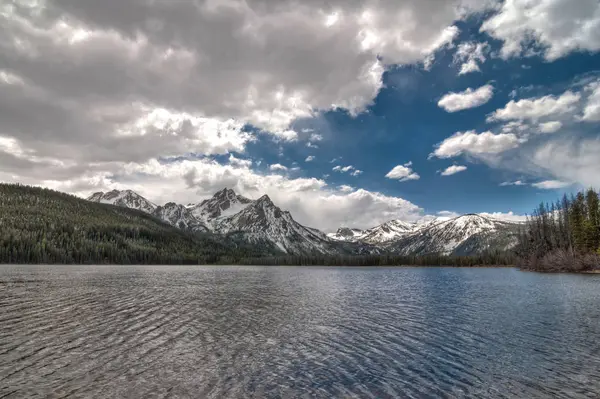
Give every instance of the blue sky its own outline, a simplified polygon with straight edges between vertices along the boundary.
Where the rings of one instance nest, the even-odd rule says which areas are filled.
[[[365,112],[352,117],[344,109],[325,112],[316,117],[297,120],[294,126],[299,130],[308,129],[324,138],[317,143],[318,148],[307,147],[304,141],[283,144],[274,142],[267,136],[259,136],[259,140],[248,146],[247,153],[251,158],[262,159],[267,164],[300,165],[302,169],[296,175],[317,176],[328,175],[327,182],[333,185],[348,185],[404,198],[422,206],[428,214],[448,210],[461,213],[498,212],[528,213],[542,201],[553,201],[565,193],[572,193],[588,185],[576,181],[564,182],[573,184],[554,189],[537,188],[531,184],[555,178],[550,174],[517,172],[507,168],[497,168],[473,157],[461,156],[450,159],[427,158],[435,146],[456,132],[474,129],[480,131],[490,128],[485,117],[514,99],[533,98],[549,95],[558,95],[575,86],[579,80],[591,79],[600,73],[600,53],[576,52],[552,62],[545,60],[542,55],[505,60],[497,56],[502,43],[479,33],[482,20],[472,20],[461,25],[462,32],[457,42],[485,41],[490,45],[488,58],[480,66],[480,72],[458,75],[461,65],[453,62],[456,46],[436,52],[434,64],[427,70],[422,65],[392,66],[383,76],[383,87]],[[493,98],[483,105],[453,113],[447,112],[436,104],[447,93],[480,87],[490,83],[494,88]],[[419,180],[400,181],[383,178],[394,166],[412,162],[412,169],[420,175]],[[351,165],[364,172],[357,176],[331,171],[337,165]],[[464,165],[468,170],[449,176],[441,176],[440,172],[452,165]],[[584,136],[599,137],[598,123],[585,127]],[[520,181],[524,185],[501,185],[502,183]],[[316,158],[311,162],[303,162],[308,155]]]
[[[133,189],[154,202],[196,203],[227,186],[252,199],[267,194],[302,223],[331,232],[342,225],[364,229],[392,219],[412,220],[465,213],[483,213],[510,219],[521,218],[541,201],[550,201],[581,188],[600,185],[600,3],[596,0],[447,0],[305,0],[216,0],[193,2],[118,0],[65,2],[42,0],[35,2],[10,1],[0,7],[0,180],[45,186],[82,196],[113,189]]]

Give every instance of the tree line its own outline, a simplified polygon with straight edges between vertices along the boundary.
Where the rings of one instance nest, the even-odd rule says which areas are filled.
[[[268,266],[272,265],[291,266],[402,266],[444,266],[467,267],[496,266],[507,266],[514,265],[516,260],[515,256],[512,252],[504,251],[492,251],[476,255],[468,256],[427,255],[411,256],[406,256],[390,254],[372,255],[284,255],[254,258],[240,258],[236,264],[251,265],[263,265]]]
[[[525,269],[544,271],[586,271],[600,269],[600,204],[598,192],[591,188],[570,196],[564,195],[561,199],[549,204],[541,203],[528,218],[527,222],[520,233],[516,253],[518,257],[518,264]]]

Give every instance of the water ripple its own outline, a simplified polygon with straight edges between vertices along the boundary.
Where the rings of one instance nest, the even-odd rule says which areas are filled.
[[[0,266],[0,398],[37,397],[133,398],[228,397],[285,398],[289,397],[408,398],[594,398],[600,396],[600,276],[553,276],[522,273],[509,269],[410,269],[211,267],[18,267]]]

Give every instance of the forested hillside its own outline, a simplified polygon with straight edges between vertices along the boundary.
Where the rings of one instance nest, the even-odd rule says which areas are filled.
[[[517,252],[520,258],[520,265],[526,269],[545,271],[579,271],[600,270],[600,215],[599,194],[592,189],[580,192],[570,198],[566,196],[552,204],[540,204],[529,219],[524,230],[520,234]]]
[[[236,262],[239,258],[265,255],[270,253],[228,240],[211,236],[187,233],[166,224],[143,212],[110,205],[94,203],[69,195],[46,189],[18,185],[0,184],[0,263],[83,263],[98,264],[102,263],[121,264],[189,264],[223,262]]]

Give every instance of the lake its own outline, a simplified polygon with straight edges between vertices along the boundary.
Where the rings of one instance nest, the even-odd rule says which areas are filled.
[[[554,275],[520,272],[516,269],[279,267],[34,266],[0,266],[0,397],[173,398],[244,398],[333,397],[388,398],[540,398],[545,397],[600,398],[600,275]]]

